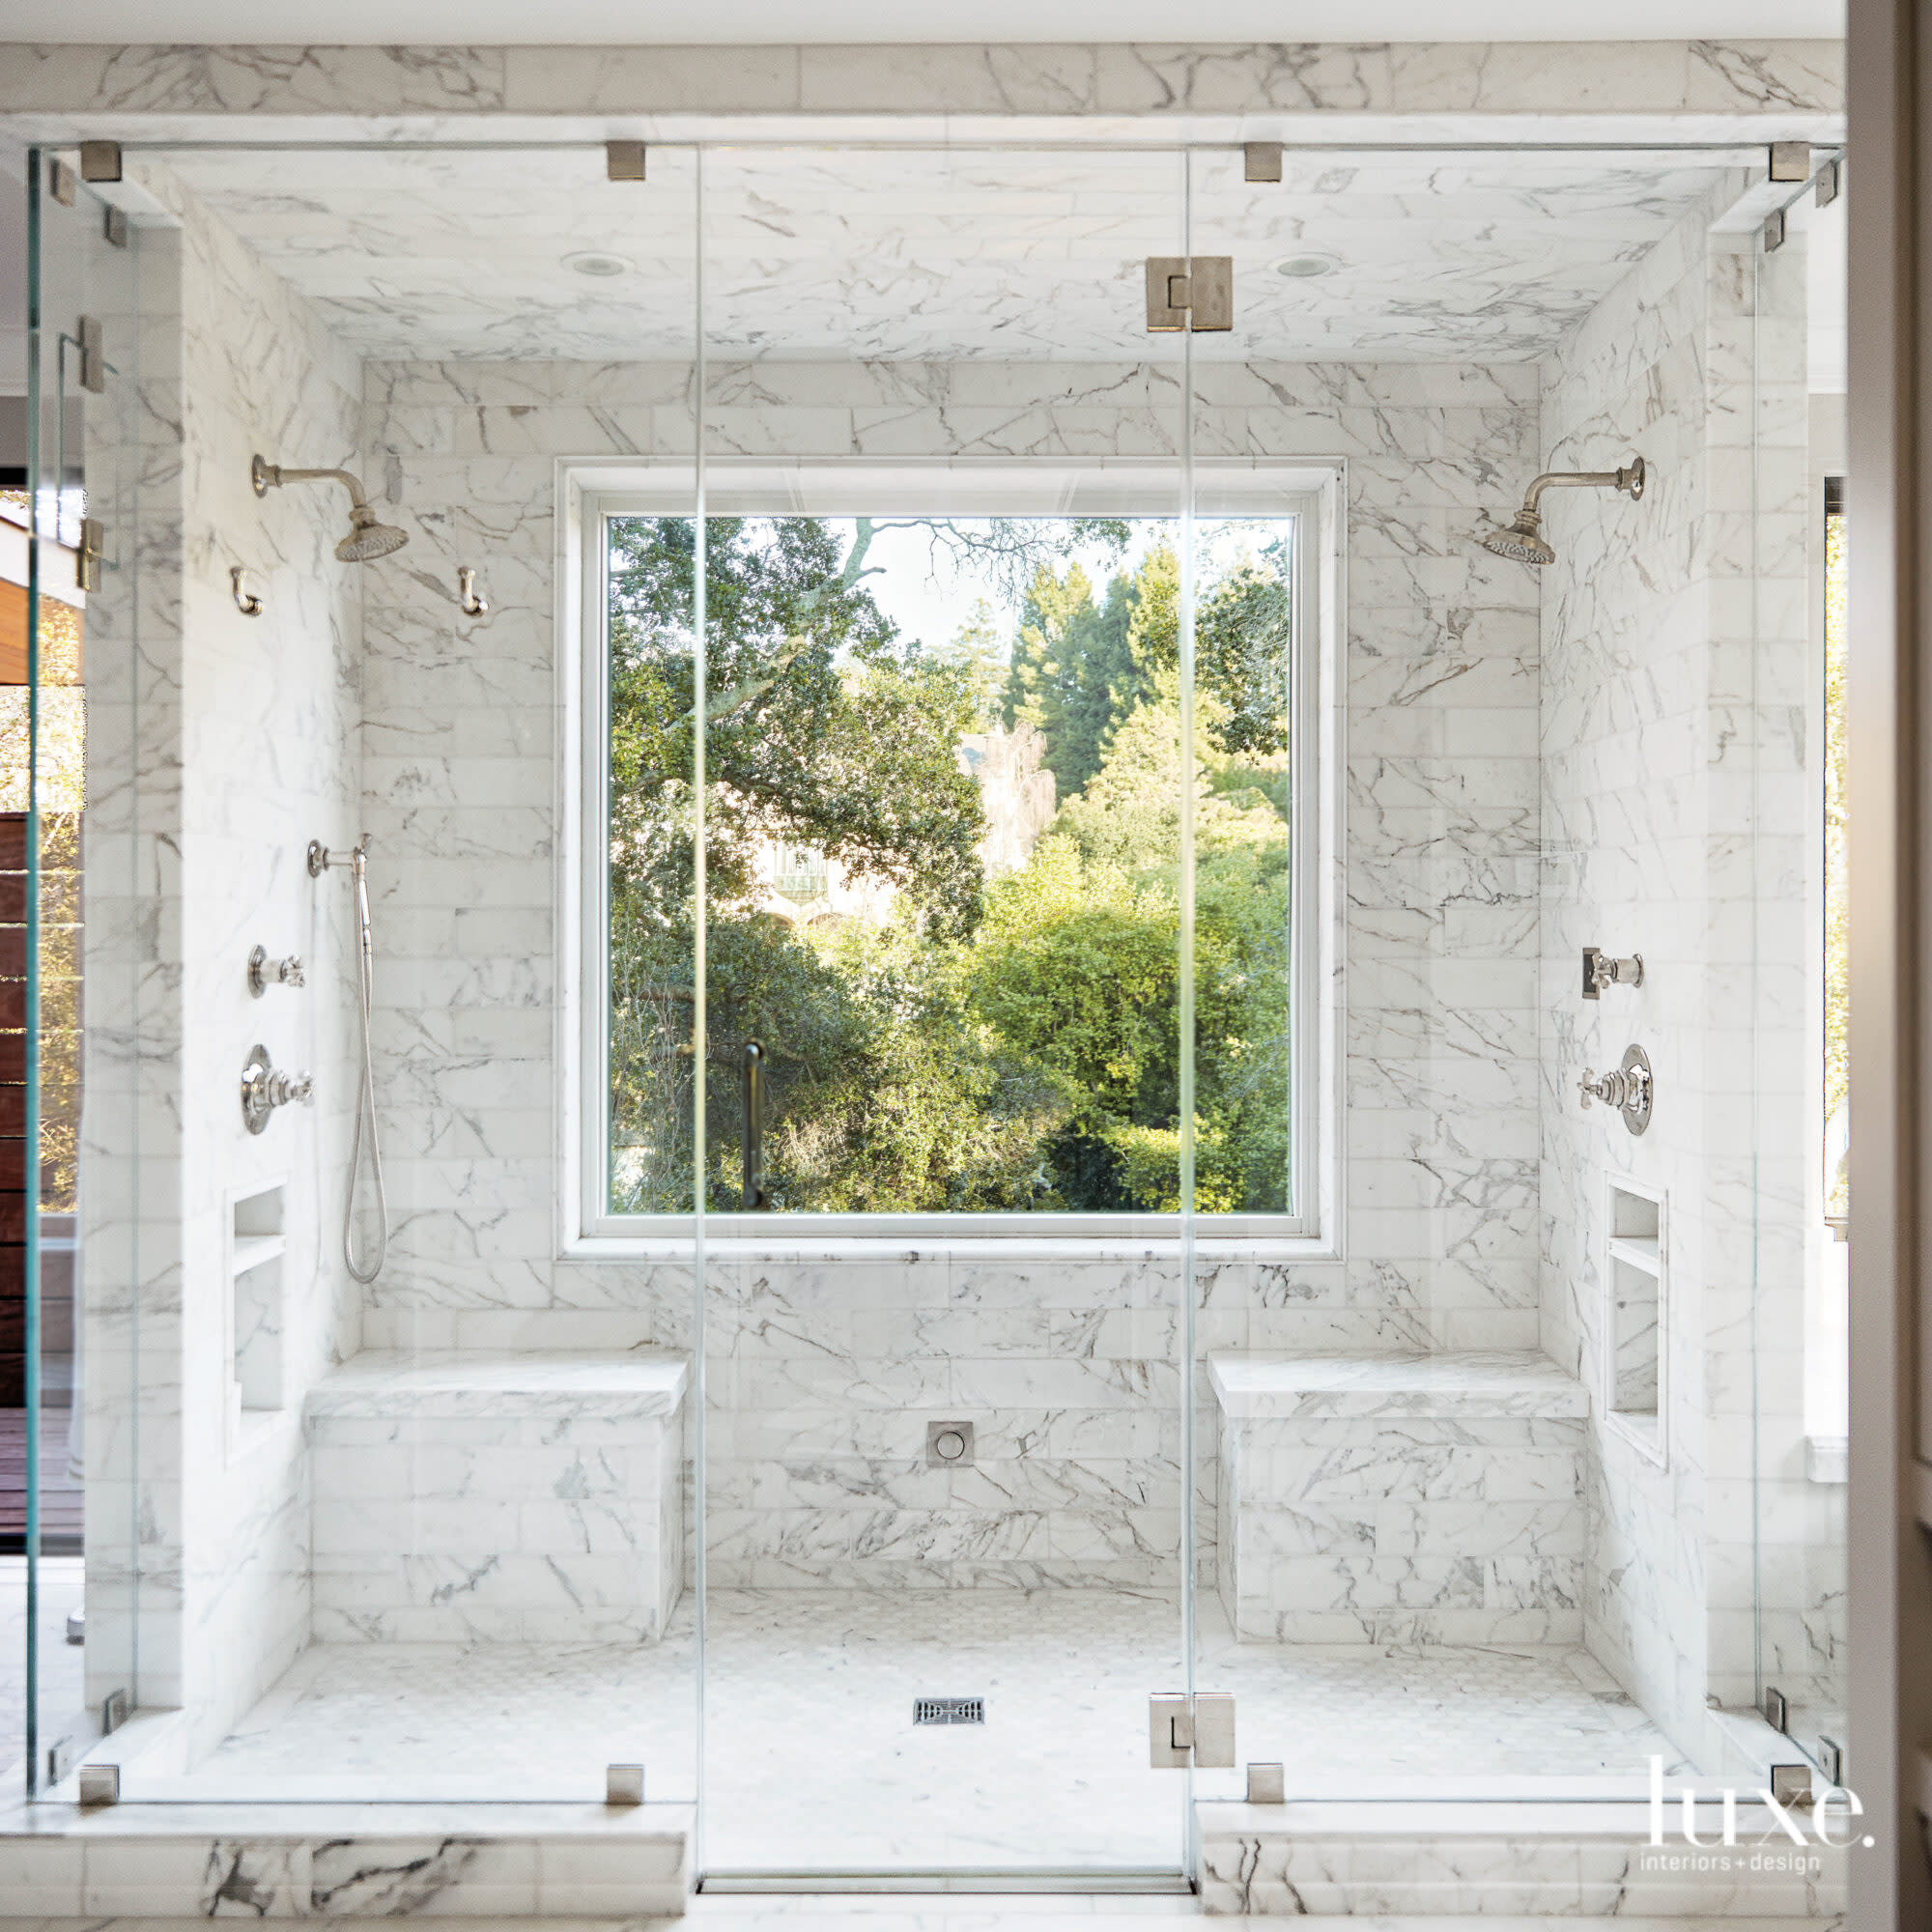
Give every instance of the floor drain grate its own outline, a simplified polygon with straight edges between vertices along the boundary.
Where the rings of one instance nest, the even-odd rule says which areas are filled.
[[[922,1725],[984,1724],[984,1700],[980,1697],[927,1697],[915,1700],[914,1724]]]

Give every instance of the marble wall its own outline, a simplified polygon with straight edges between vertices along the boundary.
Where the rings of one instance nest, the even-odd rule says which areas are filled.
[[[1688,1749],[1699,1749],[1708,1700],[1747,1707],[1754,1699],[1754,1588],[1764,1590],[1765,1676],[1804,1700],[1835,1642],[1835,1590],[1813,1579],[1836,1493],[1804,1482],[1803,1417],[1804,913],[1806,398],[1802,243],[1766,258],[1693,213],[1572,334],[1545,369],[1543,453],[1549,468],[1605,468],[1641,453],[1650,469],[1641,504],[1575,493],[1551,500],[1543,657],[1543,1344],[1600,1393],[1604,1369],[1606,1179],[1627,1174],[1666,1193],[1665,1457],[1597,1417],[1592,1435],[1588,1643]],[[1639,1140],[1604,1109],[1582,1113],[1576,1089],[1582,1068],[1614,1065],[1631,1040],[1647,1048],[1659,1082],[1656,1118]],[[1645,983],[1585,1005],[1577,995],[1581,946],[1644,954]],[[1754,362],[1759,450],[1752,461]]]
[[[113,1482],[121,1462],[137,1456],[142,1623],[138,1702],[189,1708],[200,1742],[212,1742],[308,1641],[308,1485],[299,1420],[303,1388],[357,1345],[359,1310],[336,1252],[352,1086],[346,900],[306,877],[306,840],[353,841],[356,800],[356,584],[330,553],[347,520],[337,485],[254,498],[247,474],[256,450],[292,465],[333,466],[355,455],[360,372],[307,308],[157,170],[148,180],[180,225],[143,231],[143,393],[150,483],[140,536],[149,622],[89,664],[107,696],[93,763],[103,775],[89,834],[102,852],[103,919],[89,922],[90,1094],[86,1129],[99,1158],[89,1178],[87,1356],[106,1412],[91,1438],[105,1463],[103,1511],[131,1499]],[[279,1187],[287,1253],[255,1280],[253,1321],[280,1361],[242,1406],[231,1385],[235,1323],[229,1241],[235,1199]],[[317,1107],[287,1110],[258,1139],[244,1130],[237,1094],[245,1051],[255,1042],[317,1079]],[[309,986],[252,999],[244,970],[252,945],[305,958]],[[109,1602],[129,1551],[109,1522],[97,1550]],[[252,620],[235,607],[229,570],[247,567],[266,608]],[[127,1347],[137,1352],[144,1400],[132,1418],[123,1403]],[[130,886],[146,901],[132,918],[118,895]],[[141,1284],[138,1307],[124,1293],[130,1261]],[[124,759],[130,735],[139,741],[131,788]]]
[[[802,115],[1091,116],[1541,114],[1768,117],[1767,139],[1789,118],[1834,112],[1842,105],[1843,45],[1834,40],[1517,42],[1493,43],[1109,43],[665,46],[16,45],[0,80],[0,111],[46,116],[120,114],[214,115],[600,116],[722,114]]]
[[[1536,467],[1536,372],[1520,366],[1205,366],[1195,441],[1202,456],[1346,458],[1349,482],[1347,1261],[1308,1264],[1239,1253],[1204,1257],[1197,1288],[1203,1346],[1340,1350],[1535,1347],[1535,929],[1537,628],[1535,580],[1473,548],[1466,533]],[[656,364],[369,364],[363,458],[412,546],[375,567],[366,622],[365,820],[374,838],[383,1097],[396,1222],[390,1267],[365,1301],[365,1338],[381,1348],[689,1346],[690,1275],[673,1261],[555,1259],[555,678],[552,574],[556,458],[688,450],[691,413],[687,373]],[[1179,1546],[1178,1288],[1174,1255],[1145,1245],[1070,1258],[1034,1244],[892,1255],[809,1241],[790,1254],[712,1257],[711,1504],[716,1581],[1153,1582],[1170,1576]],[[1159,366],[762,364],[716,368],[708,418],[719,448],[807,455],[1106,456],[1173,447],[1176,389]],[[972,1415],[982,1450],[972,1472],[924,1468],[924,1420]],[[474,624],[454,610],[456,566],[479,564],[494,610]]]

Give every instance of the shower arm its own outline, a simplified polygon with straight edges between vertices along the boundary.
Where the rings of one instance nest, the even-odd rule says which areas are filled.
[[[1641,497],[1644,485],[1644,468],[1640,457],[1630,466],[1610,471],[1581,472],[1546,472],[1537,476],[1528,487],[1523,501],[1523,511],[1537,516],[1540,497],[1546,489],[1559,487],[1586,487],[1614,489],[1636,499]]]
[[[351,472],[341,469],[295,469],[268,463],[258,455],[251,465],[251,479],[256,494],[263,497],[270,488],[297,481],[329,479],[340,481],[349,493],[353,509],[366,511],[369,507],[359,480]]]

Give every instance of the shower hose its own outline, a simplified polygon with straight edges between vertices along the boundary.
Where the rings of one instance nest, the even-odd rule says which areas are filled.
[[[372,1023],[373,990],[373,939],[366,880],[366,855],[358,843],[353,859],[359,933],[357,952],[361,1063],[354,1139],[343,1227],[343,1255],[349,1273],[364,1286],[376,1280],[385,1264],[388,1236],[388,1221],[373,1084]],[[359,1260],[355,1228],[356,1204],[361,1178],[365,1131],[375,1200],[377,1230],[373,1260]]]

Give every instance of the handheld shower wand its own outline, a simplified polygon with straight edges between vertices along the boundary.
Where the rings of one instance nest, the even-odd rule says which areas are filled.
[[[306,858],[310,877],[320,878],[331,866],[349,866],[353,870],[358,929],[358,1006],[360,1020],[361,1065],[352,1157],[344,1215],[342,1244],[345,1266],[358,1284],[373,1284],[386,1262],[388,1220],[373,1087],[372,1019],[374,957],[372,924],[367,885],[367,835],[346,856],[334,856],[319,841],[311,841]],[[376,1210],[377,1234],[373,1262],[359,1259],[355,1230],[355,1206],[361,1175],[365,1126]]]

